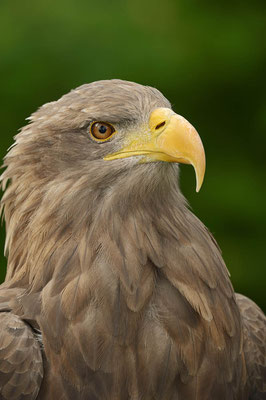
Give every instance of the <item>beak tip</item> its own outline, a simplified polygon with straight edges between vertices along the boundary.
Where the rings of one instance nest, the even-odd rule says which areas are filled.
[[[196,178],[196,192],[198,193],[200,190],[203,184],[203,176],[200,180],[197,176]]]
[[[203,184],[205,172],[205,163],[204,161],[204,166],[200,168],[200,167],[192,163],[192,165],[193,165],[196,177],[196,192],[198,193],[200,190]],[[205,161],[205,158],[204,159]]]
[[[198,185],[197,183],[196,189],[196,193],[199,193],[200,190],[202,185]]]

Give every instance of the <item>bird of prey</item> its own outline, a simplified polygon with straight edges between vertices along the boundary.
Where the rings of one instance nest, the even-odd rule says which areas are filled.
[[[83,85],[56,101],[43,106],[30,117],[30,122],[17,136],[4,161],[5,169],[1,179],[3,190],[2,209],[6,224],[6,252],[8,259],[6,280],[0,287],[0,398],[7,400],[24,399],[77,400],[241,400],[266,398],[266,318],[257,305],[245,297],[235,294],[218,245],[208,230],[189,209],[179,187],[179,163],[191,164],[195,169],[198,191],[202,185],[205,169],[205,157],[202,142],[196,130],[186,119],[175,113],[167,99],[157,89],[121,80],[106,80]]]

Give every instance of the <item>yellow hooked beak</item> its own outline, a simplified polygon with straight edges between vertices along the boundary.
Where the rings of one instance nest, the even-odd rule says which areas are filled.
[[[170,108],[157,108],[151,113],[149,123],[149,128],[138,133],[134,133],[128,136],[125,146],[120,151],[106,156],[104,160],[111,160],[141,155],[145,157],[140,162],[162,161],[169,162],[175,162],[189,164],[193,165],[196,175],[196,182],[197,180],[196,191],[198,192],[202,185],[205,172],[205,154],[203,145],[197,132],[193,126],[183,117],[174,113]]]

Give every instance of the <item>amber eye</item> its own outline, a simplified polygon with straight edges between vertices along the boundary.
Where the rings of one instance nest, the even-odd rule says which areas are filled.
[[[91,126],[90,131],[93,137],[99,140],[103,140],[103,141],[109,138],[115,131],[114,127],[111,124],[102,122],[94,122]]]

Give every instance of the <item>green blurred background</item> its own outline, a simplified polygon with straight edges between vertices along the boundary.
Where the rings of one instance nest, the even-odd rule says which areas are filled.
[[[53,0],[1,0],[0,5],[1,130],[0,155],[2,159],[11,143],[13,135],[26,123],[25,119],[43,103],[54,100],[78,85],[100,79],[121,78],[157,87],[168,97],[177,112],[185,117],[196,126],[204,142],[207,158],[207,171],[204,184],[199,194],[195,194],[195,180],[192,168],[181,166],[181,186],[194,211],[216,237],[230,271],[235,289],[251,297],[266,311],[265,269],[266,263],[266,93],[265,81],[266,65],[266,1],[161,0],[99,0],[95,1]],[[3,255],[4,233],[1,229],[1,280],[4,276],[6,262]]]

